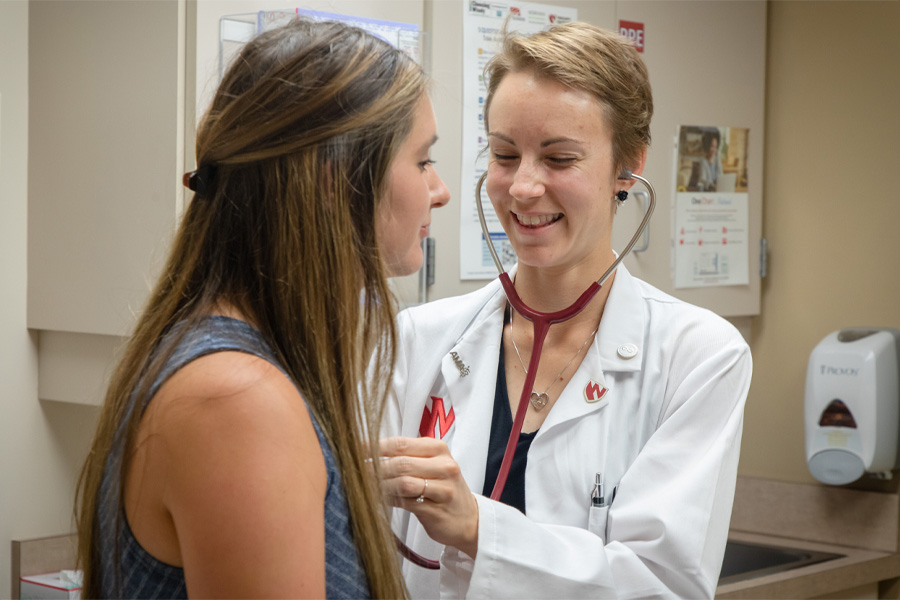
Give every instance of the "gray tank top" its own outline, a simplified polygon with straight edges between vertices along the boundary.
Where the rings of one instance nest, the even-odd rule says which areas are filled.
[[[188,598],[183,569],[161,562],[149,554],[137,541],[127,522],[120,500],[120,470],[124,454],[124,441],[120,431],[111,451],[103,477],[98,504],[98,547],[95,552],[100,561],[103,598]],[[361,565],[349,521],[349,511],[334,456],[314,416],[310,414],[323,454],[327,472],[327,488],[324,508],[326,576],[326,598],[366,598],[370,596],[365,574]],[[238,351],[257,356],[284,370],[259,332],[244,322],[225,317],[209,317],[184,336],[151,388],[149,398],[153,396],[163,383],[177,371],[195,359],[217,352]],[[117,515],[121,520],[121,527],[116,535]],[[119,562],[117,568],[114,559],[117,555]],[[146,405],[139,408],[143,413]]]

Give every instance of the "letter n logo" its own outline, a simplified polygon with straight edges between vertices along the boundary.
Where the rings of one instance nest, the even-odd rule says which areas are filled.
[[[451,406],[449,412],[445,412],[444,403],[443,399],[435,396],[431,396],[432,406],[430,410],[427,405],[424,407],[422,419],[420,423],[419,431],[420,437],[427,437],[443,439],[449,431],[455,420],[455,414]]]
[[[595,403],[599,401],[604,397],[608,390],[607,388],[600,385],[592,380],[590,380],[584,390],[584,394],[586,402],[591,403]]]

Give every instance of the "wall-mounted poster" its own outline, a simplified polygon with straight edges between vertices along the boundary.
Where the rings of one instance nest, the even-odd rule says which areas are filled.
[[[510,31],[520,31],[526,34],[538,32],[554,24],[577,20],[577,9],[532,3],[485,0],[471,0],[459,4],[464,12],[463,63],[462,158],[460,212],[460,279],[490,279],[497,276],[497,270],[491,257],[479,222],[475,197],[476,182],[487,167],[487,154],[481,152],[487,146],[487,137],[484,131],[483,110],[486,93],[486,82],[482,80],[485,63],[496,53],[500,39],[500,30],[505,24]],[[495,214],[487,193],[483,191],[482,202],[490,237],[505,269],[510,268],[516,261],[515,253]]]
[[[673,280],[676,288],[734,285],[749,284],[748,193],[747,163],[749,130],[744,128],[705,126],[681,126],[678,134],[675,179],[676,192],[673,207]]]

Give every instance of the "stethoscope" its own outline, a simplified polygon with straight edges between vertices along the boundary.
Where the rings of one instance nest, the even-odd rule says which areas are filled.
[[[510,277],[503,267],[492,241],[484,215],[481,192],[488,171],[482,174],[476,185],[476,206],[483,235],[498,272],[500,281],[510,305],[522,316],[533,323],[534,339],[532,352],[516,414],[499,472],[490,496],[491,500],[499,500],[503,492],[521,432],[529,403],[528,399],[534,384],[544,341],[551,325],[564,322],[576,316],[586,307],[624,258],[630,252],[645,229],[655,208],[656,202],[655,190],[648,180],[625,169],[618,179],[636,179],[646,187],[649,194],[649,203],[643,218],[628,244],[602,276],[588,287],[575,302],[565,309],[550,313],[535,310],[525,305],[518,295]],[[400,554],[417,565],[429,569],[440,569],[439,561],[424,558],[409,548],[397,538]]]

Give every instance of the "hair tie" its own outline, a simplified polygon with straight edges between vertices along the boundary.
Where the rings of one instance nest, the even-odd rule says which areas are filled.
[[[183,185],[200,196],[206,196],[211,187],[217,171],[217,166],[206,164],[193,171],[183,174]]]

